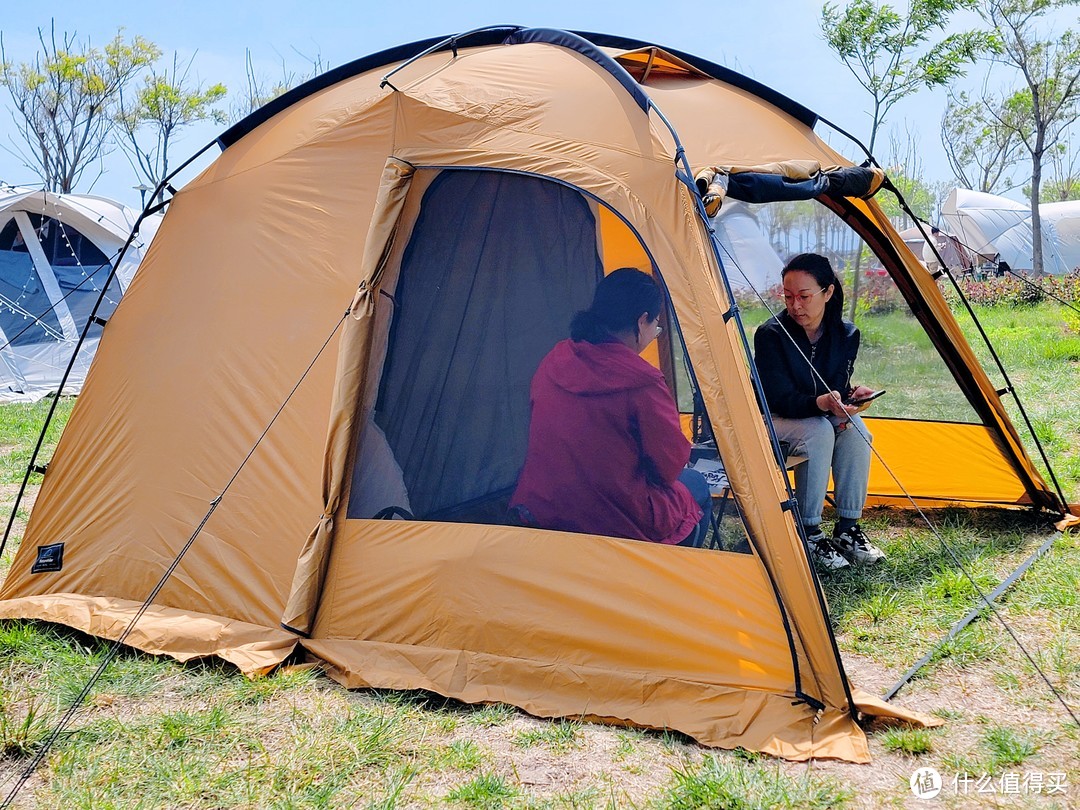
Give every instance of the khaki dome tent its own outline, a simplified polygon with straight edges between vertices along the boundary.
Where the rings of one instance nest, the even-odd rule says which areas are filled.
[[[813,133],[814,114],[754,82],[701,59],[610,36],[502,28],[396,48],[342,67],[286,95],[223,134],[221,157],[173,198],[145,265],[108,326],[86,385],[52,461],[0,602],[0,617],[39,617],[116,639],[191,537],[190,549],[126,641],[141,649],[185,659],[215,654],[254,674],[276,666],[300,644],[347,687],[421,688],[470,702],[501,701],[541,716],[583,717],[683,731],[708,745],[754,749],[796,760],[817,757],[869,760],[857,712],[906,714],[850,687],[830,630],[825,603],[790,511],[790,495],[756,397],[747,348],[689,167],[738,186],[739,166],[822,179],[819,167],[845,163]],[[672,340],[653,359],[670,374],[683,346],[745,526],[744,542],[724,552],[506,526],[499,510],[524,458],[530,374],[605,272],[628,263],[652,270],[670,293]],[[874,425],[874,433],[917,497],[929,501],[1062,507],[1033,468],[936,287],[875,204],[834,194],[823,201],[866,237],[926,326],[982,421],[950,432],[943,423]],[[416,520],[373,520],[383,506],[409,510]],[[964,472],[940,474],[954,451],[970,457]],[[877,470],[873,491],[886,502],[898,494]]]

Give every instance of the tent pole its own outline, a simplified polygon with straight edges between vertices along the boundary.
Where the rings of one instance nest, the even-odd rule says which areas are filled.
[[[649,105],[670,132],[676,148],[675,163],[682,169],[675,174],[687,188],[695,201],[695,208],[709,235],[709,242],[730,307],[725,319],[733,319],[748,365],[748,371],[773,449],[775,459],[781,470],[785,469],[784,457],[767,407],[764,392],[734,294],[720,255],[718,238],[696,188],[692,170],[677,131],[651,99]],[[828,619],[829,612],[820,579],[812,563],[796,500],[789,479],[782,475],[789,498],[788,503],[808,560],[811,578],[837,668],[851,717],[856,717],[855,703],[832,625]],[[793,635],[788,624],[785,607],[771,571],[765,566],[781,612],[791,651],[798,696],[812,706],[821,701],[802,693],[798,659],[794,646]]]
[[[449,46],[456,58],[458,44],[461,40],[474,34],[492,31],[505,30],[513,32],[520,30],[523,26],[507,25],[493,25],[469,30],[446,38],[421,51],[400,64],[383,76],[378,87],[383,88],[388,86],[395,91],[399,90],[388,80],[395,74],[427,55]]]
[[[44,473],[44,467],[37,467],[37,461],[47,433],[65,386],[91,326],[97,322],[97,313],[108,289],[117,273],[117,269],[137,235],[144,219],[164,207],[164,202],[155,205],[154,201],[167,189],[174,192],[169,181],[214,145],[217,141],[211,141],[193,154],[192,156],[159,182],[149,202],[143,209],[134,224],[127,240],[117,255],[110,274],[102,286],[102,291],[89,315],[60,382],[59,387],[44,421],[22,483],[13,504],[3,536],[0,540],[0,557],[4,553],[20,506],[31,476],[35,472]]]
[[[1006,392],[1010,394],[1018,408],[1029,433],[1045,466],[1060,500],[1061,516],[1068,514],[1068,500],[1050,462],[1042,443],[1036,433],[1032,423],[1016,389],[1002,361],[971,304],[946,264],[942,263],[942,267],[972,320],[1006,385],[1005,391],[998,391],[998,396]],[[922,222],[911,209],[903,195],[892,183],[887,181],[887,185],[897,198],[903,210],[914,220],[925,239],[929,242],[929,236],[923,227]]]
[[[971,305],[947,266],[943,264],[945,271],[974,323],[983,341],[990,353],[1007,386],[1007,390],[1011,395],[1019,410],[1030,435],[1034,441],[1060,500],[1061,515],[1068,514],[1068,501],[1059,482],[1043,446],[1036,433],[1025,408],[1002,362]],[[886,184],[896,197],[903,211],[916,223],[924,237],[929,238],[922,226],[922,221],[912,210],[903,195],[891,181],[886,180]],[[819,117],[821,121],[840,134],[845,136],[862,149],[872,163],[881,166],[864,144],[848,132],[827,119]]]
[[[900,680],[895,684],[882,696],[882,700],[889,701],[927,664],[942,647],[957,636],[960,632],[977,618],[1016,582],[1034,562],[1044,555],[1061,535],[1058,531],[1049,538],[1002,582],[993,592],[983,597],[984,604],[975,608],[958,621],[936,645],[901,676]]]

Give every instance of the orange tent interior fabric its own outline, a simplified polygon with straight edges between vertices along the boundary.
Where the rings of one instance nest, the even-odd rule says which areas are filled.
[[[852,692],[831,633],[825,600],[789,510],[789,485],[773,451],[711,229],[678,158],[683,149],[690,165],[751,165],[798,160],[845,164],[813,131],[813,114],[763,87],[699,59],[628,41],[544,31],[509,45],[498,30],[407,62],[426,42],[360,61],[300,88],[225,134],[223,155],[174,197],[142,268],[106,329],[91,373],[57,449],[0,600],[0,618],[42,618],[115,639],[219,496],[216,510],[128,644],[181,658],[216,654],[252,675],[271,669],[300,644],[347,687],[425,688],[469,702],[508,702],[540,716],[569,716],[683,731],[710,746],[743,747],[795,760],[822,757],[869,761],[858,712],[891,714],[915,722],[938,722]],[[522,425],[520,406],[526,361],[564,322],[565,309],[603,273],[628,264],[653,272],[671,297],[671,338],[650,357],[673,381],[684,354],[738,506],[742,553],[673,547],[507,526],[446,505],[479,487],[492,504],[512,476]],[[936,287],[872,201],[832,203],[865,236],[927,326],[982,421],[974,425],[880,420],[873,428],[876,444],[918,502],[1053,506],[1055,498],[1031,463]],[[415,521],[375,520],[364,509],[406,498],[428,510]],[[62,568],[34,572],[39,546],[63,544]],[[871,496],[897,503],[903,494],[875,468]],[[437,328],[402,332],[420,301]],[[471,190],[448,205],[424,205],[452,187]],[[476,427],[456,444],[454,426],[468,417]],[[398,424],[405,407],[435,414]],[[505,386],[482,375],[505,362]],[[419,359],[412,375],[399,358],[411,350]]]

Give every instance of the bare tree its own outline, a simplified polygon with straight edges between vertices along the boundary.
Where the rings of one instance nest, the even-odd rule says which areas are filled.
[[[274,99],[284,94],[294,87],[324,72],[327,66],[321,54],[317,52],[314,57],[308,57],[299,51],[295,51],[309,66],[299,73],[288,69],[285,59],[281,59],[281,73],[279,77],[270,78],[256,71],[252,59],[250,48],[245,51],[246,73],[246,86],[241,91],[230,110],[229,120],[238,121]]]
[[[1001,35],[1003,42],[1001,62],[1017,70],[1023,79],[1023,88],[999,100],[988,96],[985,106],[1001,125],[1015,132],[1030,157],[1032,170],[1030,185],[1033,239],[1033,271],[1038,274],[1043,272],[1042,227],[1039,205],[1041,200],[1043,167],[1047,157],[1080,115],[1080,38],[1073,29],[1040,35],[1036,25],[1047,13],[1078,4],[1078,0],[985,0],[980,13]]]
[[[918,133],[908,123],[901,134],[895,126],[889,133],[888,172],[890,179],[916,216],[927,221],[935,214],[935,194],[924,179],[925,173]],[[902,209],[898,201],[890,196],[883,196],[879,202],[897,230],[902,230],[915,224],[907,212]]]
[[[941,140],[955,178],[962,186],[988,193],[998,193],[1013,187],[1012,176],[1008,173],[1022,160],[1024,149],[1021,141],[1014,129],[1000,125],[1001,110],[992,115],[983,100],[972,100],[966,92],[951,93],[942,119]]]
[[[218,83],[206,88],[200,83],[189,78],[194,55],[183,66],[174,52],[171,69],[160,71],[155,67],[150,68],[141,87],[136,93],[125,96],[122,87],[118,95],[118,111],[116,119],[121,137],[120,142],[136,170],[154,187],[169,174],[169,148],[173,139],[180,130],[196,122],[209,119],[222,124],[226,119],[225,112],[212,106],[225,97],[227,90],[224,84]]]
[[[126,42],[121,31],[101,51],[88,43],[78,45],[75,34],[62,34],[59,41],[53,23],[47,39],[42,29],[37,30],[41,48],[32,61],[14,65],[9,63],[0,37],[0,81],[10,93],[14,108],[13,115],[23,146],[12,138],[13,149],[8,150],[36,174],[51,191],[71,192],[88,166],[105,154],[114,122],[113,109],[120,92],[140,71],[160,55],[160,50],[151,42],[138,36]]]

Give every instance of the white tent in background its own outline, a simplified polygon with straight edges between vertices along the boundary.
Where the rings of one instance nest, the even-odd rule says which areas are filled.
[[[712,221],[722,248],[721,256],[733,289],[752,290],[762,294],[771,287],[780,283],[783,262],[772,247],[746,203],[729,198]]]
[[[136,212],[106,198],[86,195],[61,194],[0,184],[0,401],[34,401],[58,390],[63,373],[110,272],[138,217]],[[160,214],[143,221],[139,236],[125,255],[96,315],[107,320],[130,282],[160,221]],[[99,340],[102,326],[92,325],[62,393],[78,394]]]
[[[1026,204],[995,195],[958,188],[951,191],[941,211],[948,230],[973,252],[987,258],[997,256],[1015,270],[1028,270],[1032,268],[1033,239],[1030,207]],[[1044,272],[1062,275],[1080,266],[1080,201],[1040,204],[1044,266]]]
[[[1054,243],[1060,265],[1052,270],[1048,267],[1048,272],[1065,273],[1080,268],[1080,199],[1062,202],[1048,203],[1040,205],[1040,212],[1044,223],[1048,222],[1052,224]]]

